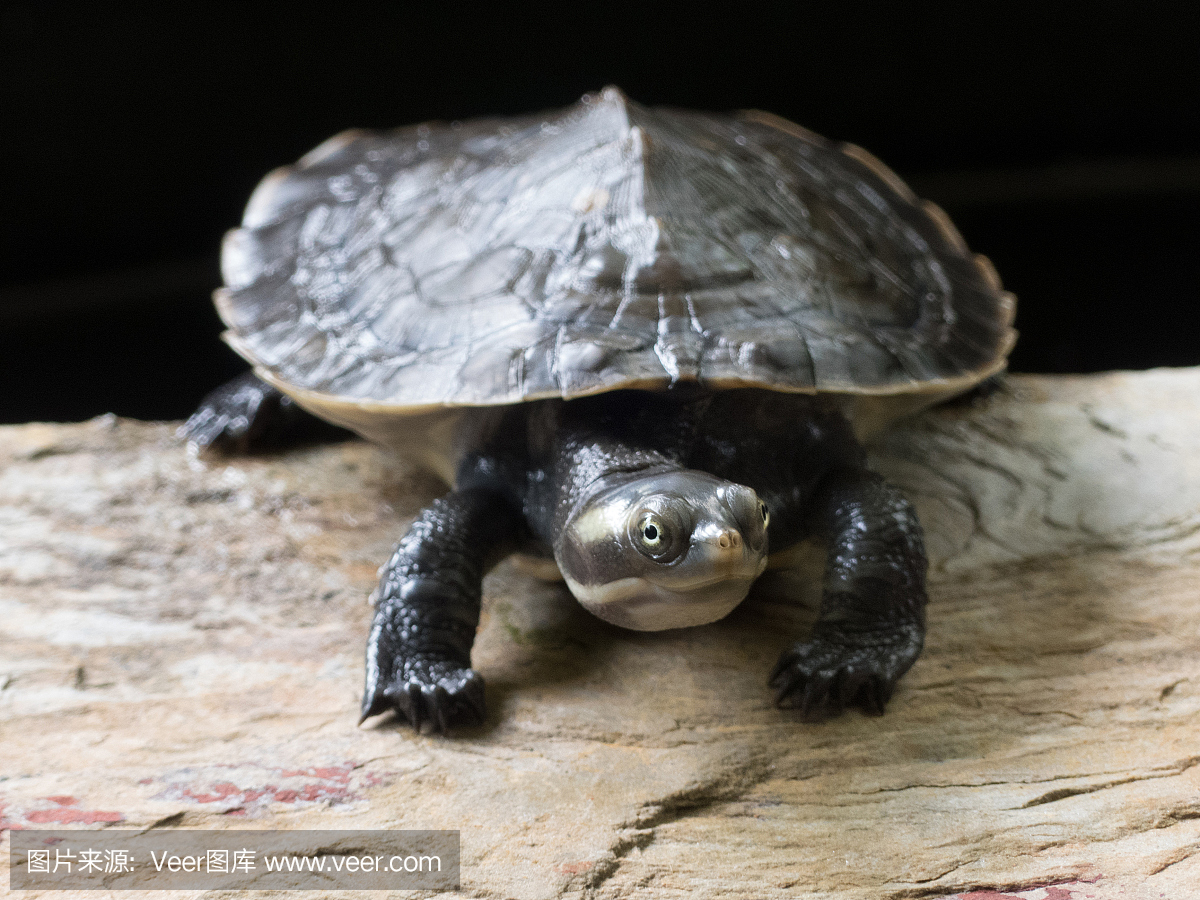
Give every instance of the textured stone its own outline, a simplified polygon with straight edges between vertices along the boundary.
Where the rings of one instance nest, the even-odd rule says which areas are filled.
[[[929,412],[890,433],[876,449],[876,465],[917,501],[932,553],[928,647],[880,719],[854,713],[814,726],[773,707],[765,678],[779,651],[814,615],[813,569],[773,577],[727,620],[704,628],[653,634],[622,632],[589,616],[559,587],[529,580],[506,563],[488,578],[475,664],[488,681],[489,723],[449,739],[416,735],[387,716],[355,728],[369,609],[364,598],[407,521],[440,487],[362,442],[270,456],[205,462],[189,459],[170,426],[103,418],[80,424],[0,428],[0,829],[60,824],[88,827],[460,828],[464,895],[480,897],[767,897],[864,898],[964,895],[974,900],[1200,896],[1200,588],[1200,369],[1065,378],[1013,376],[998,395]]]

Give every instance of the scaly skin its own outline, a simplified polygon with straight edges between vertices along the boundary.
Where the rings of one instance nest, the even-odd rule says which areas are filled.
[[[446,732],[451,725],[482,724],[486,714],[482,679],[470,666],[470,653],[479,621],[483,574],[505,549],[513,545],[521,527],[520,517],[499,495],[481,488],[453,492],[421,511],[385,568],[368,643],[362,720],[394,707],[414,728]]]
[[[805,718],[816,720],[840,713],[847,705],[858,705],[870,714],[881,715],[898,679],[912,666],[922,650],[925,631],[925,557],[920,527],[909,501],[877,475],[861,468],[833,472],[818,488],[812,508],[812,527],[827,538],[829,549],[820,613],[812,635],[783,652],[770,678],[779,706],[798,708]]]

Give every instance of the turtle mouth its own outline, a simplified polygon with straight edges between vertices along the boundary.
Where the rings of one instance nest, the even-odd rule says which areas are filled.
[[[686,587],[662,585],[643,577],[627,577],[597,585],[582,585],[566,577],[568,587],[583,606],[599,618],[613,625],[639,631],[657,631],[709,624],[725,617],[746,597],[758,574],[753,574],[733,578],[717,576],[691,582]]]
[[[768,559],[764,556],[754,561],[754,565],[748,565],[750,559],[744,559],[725,561],[723,565],[711,566],[716,570],[714,574],[697,575],[690,578],[682,578],[672,571],[669,578],[657,573],[649,574],[636,580],[643,581],[659,591],[667,592],[678,597],[680,602],[687,602],[690,595],[703,593],[723,585],[735,584],[744,581],[751,584],[765,570]]]

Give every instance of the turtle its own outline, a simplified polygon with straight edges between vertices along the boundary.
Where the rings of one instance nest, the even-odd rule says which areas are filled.
[[[810,634],[796,635],[767,679],[778,705],[817,721],[853,706],[878,715],[924,646],[927,560],[913,504],[868,466],[864,442],[891,422],[1001,374],[1013,344],[1015,303],[986,259],[970,252],[949,219],[864,149],[828,140],[766,111],[715,113],[639,105],[611,86],[564,109],[530,115],[342,133],[261,182],[222,248],[223,287],[214,294],[227,342],[254,368],[206,397],[183,431],[196,448],[234,450],[281,443],[310,428],[313,416],[395,450],[444,479],[450,491],[419,513],[382,570],[367,645],[361,720],[392,710],[421,732],[441,732],[486,721],[483,679],[470,665],[486,571],[513,552],[548,564],[590,613],[622,628],[650,631],[705,625],[731,613],[766,567],[809,538],[824,542],[826,558],[818,616]]]

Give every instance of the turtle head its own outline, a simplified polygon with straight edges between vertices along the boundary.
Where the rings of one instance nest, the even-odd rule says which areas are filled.
[[[641,475],[594,495],[571,513],[554,549],[557,563],[571,591],[584,607],[603,620],[630,629],[650,631],[704,624],[723,618],[746,596],[752,583],[766,568],[768,510],[752,489],[696,471],[684,470]]]

